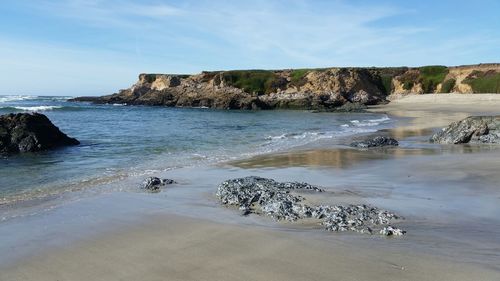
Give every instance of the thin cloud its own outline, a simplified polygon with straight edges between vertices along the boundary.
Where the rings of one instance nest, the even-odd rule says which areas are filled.
[[[494,25],[478,25],[471,29],[464,18],[457,19],[451,24],[446,20],[454,16],[434,19],[398,21],[405,18],[419,18],[425,11],[407,9],[398,3],[386,5],[369,1],[355,1],[257,0],[251,1],[207,0],[188,0],[184,1],[162,0],[141,1],[125,0],[82,0],[38,1],[18,0],[8,8],[18,14],[20,19],[29,15],[30,21],[18,20],[11,16],[4,30],[0,26],[0,50],[1,70],[12,75],[0,82],[13,88],[30,86],[19,79],[12,79],[29,73],[40,76],[39,82],[50,81],[49,76],[72,76],[66,89],[82,88],[91,79],[95,89],[114,91],[117,83],[125,87],[136,79],[136,74],[142,72],[193,73],[208,70],[262,68],[286,68],[342,66],[382,66],[477,63],[478,57],[485,61],[498,61],[499,40]],[[13,22],[26,31],[9,30]],[[32,24],[38,24],[44,28],[33,28]],[[35,82],[30,89],[39,89]]]

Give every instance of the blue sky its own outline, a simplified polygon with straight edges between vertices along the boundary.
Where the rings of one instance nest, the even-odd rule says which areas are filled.
[[[197,73],[203,70],[250,69],[271,69],[336,66],[414,66],[434,64],[455,65],[488,62],[500,62],[500,0],[455,1],[437,0],[404,1],[332,0],[255,0],[249,1],[188,0],[184,1],[162,0],[141,1],[125,0],[18,0],[3,2],[0,8],[0,94],[67,95],[99,95],[112,93],[135,82],[140,72],[169,73]]]

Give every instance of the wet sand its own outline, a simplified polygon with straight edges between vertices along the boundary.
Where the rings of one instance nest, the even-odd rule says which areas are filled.
[[[430,257],[415,256],[411,253],[380,252],[331,241],[308,240],[293,234],[268,230],[247,226],[232,226],[176,216],[160,216],[102,236],[97,239],[76,243],[69,247],[60,249],[25,260],[20,264],[0,272],[2,280],[201,280],[494,280],[498,275],[494,272],[478,269],[464,264],[450,263]]]
[[[371,109],[403,118],[399,126],[386,132],[401,139],[401,147],[372,150],[355,150],[341,144],[324,147],[260,156],[211,167],[182,169],[164,172],[161,176],[176,179],[180,183],[157,194],[115,192],[70,202],[24,220],[0,224],[0,252],[20,256],[0,263],[0,280],[500,280],[500,193],[499,182],[500,148],[496,146],[445,146],[430,144],[426,141],[433,130],[469,115],[500,113],[500,102],[483,96],[451,99],[430,95],[416,98],[411,102],[402,100]],[[396,212],[406,218],[399,226],[409,231],[405,237],[389,238],[351,233],[329,233],[314,225],[279,223],[257,216],[241,217],[237,211],[219,206],[213,195],[217,184],[226,179],[248,175],[257,175],[285,181],[304,181],[325,187],[327,193],[311,199],[329,203],[367,203]]]

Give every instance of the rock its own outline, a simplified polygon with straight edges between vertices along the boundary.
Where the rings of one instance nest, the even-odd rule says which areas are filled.
[[[387,236],[400,236],[406,234],[406,231],[402,230],[398,228],[393,227],[389,225],[390,226],[384,227],[381,231],[380,229],[380,234]]]
[[[250,177],[240,178],[226,181],[220,184],[216,194],[220,201],[224,204],[237,206],[245,215],[257,211],[252,205],[256,203],[260,206],[259,210],[276,220],[286,220],[293,221],[302,216],[296,203],[302,200],[300,197],[290,194],[289,191],[298,189],[307,190],[318,192],[322,192],[323,190],[315,186],[310,185],[306,183],[290,182],[286,182],[282,183],[269,179],[252,176]]]
[[[335,111],[340,112],[366,112],[367,106],[364,104],[359,102],[356,102],[352,103],[346,103],[340,107],[335,109]]]
[[[389,146],[397,146],[399,145],[398,141],[392,138],[383,136],[377,136],[373,138],[361,141],[352,142],[350,145],[351,147],[364,148],[378,147]]]
[[[432,136],[430,140],[432,142],[444,144],[479,143],[500,143],[500,116],[472,116],[456,122],[451,123],[450,125]]]
[[[348,102],[339,107],[322,109],[313,111],[313,113],[329,112],[348,113],[352,112],[359,113],[365,113],[367,108],[368,107],[364,104],[357,102],[354,103]]]
[[[40,151],[63,146],[78,145],[79,141],[74,138],[69,137],[58,129],[45,115],[37,113],[20,113],[16,114],[0,115],[0,153],[8,153],[31,152]]]
[[[279,182],[269,179],[253,176],[228,180],[219,185],[216,195],[222,204],[226,205],[237,206],[244,216],[253,213],[266,215],[278,221],[284,220],[293,222],[299,220],[309,218],[322,220],[321,224],[329,231],[352,231],[371,234],[375,228],[379,228],[384,225],[388,225],[393,220],[401,218],[390,212],[366,205],[349,205],[345,206],[341,205],[333,206],[326,205],[312,206],[302,203],[305,199],[301,195],[293,193],[299,191],[306,191],[323,192],[324,190],[318,187],[306,183],[290,182]]]
[[[163,186],[176,183],[174,180],[170,179],[161,179],[157,177],[150,177],[146,179],[145,179],[141,186],[141,188],[149,191],[155,192],[159,192],[162,186]]]

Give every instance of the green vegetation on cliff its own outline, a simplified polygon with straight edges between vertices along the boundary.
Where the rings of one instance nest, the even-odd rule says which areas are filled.
[[[420,73],[419,77],[419,81],[422,85],[422,87],[425,93],[431,93],[435,91],[438,84],[442,83],[449,71],[446,66],[427,66],[419,68]]]
[[[273,92],[273,90],[277,88],[278,81],[278,77],[274,72],[265,70],[235,70],[233,71],[228,71],[223,73],[223,78],[226,83],[230,86],[234,87],[239,88],[248,93],[255,93],[259,95],[266,94]]]
[[[385,95],[389,95],[391,93],[392,89],[392,78],[394,77],[387,75],[382,75],[381,78],[382,85],[382,89]]]
[[[403,89],[408,91],[412,89],[418,79],[419,74],[417,72],[413,71],[409,71],[404,73],[400,76],[400,80],[403,86]]]
[[[448,79],[444,81],[441,88],[441,93],[450,93],[451,91],[454,87],[456,83],[456,80],[454,79]]]
[[[394,77],[398,76],[406,72],[409,69],[406,67],[388,67],[384,68],[374,68],[370,69],[371,71],[376,73],[380,77],[379,88],[385,95],[390,95],[393,89],[392,81]]]
[[[292,84],[300,86],[304,84],[305,80],[305,76],[309,73],[310,69],[296,69],[291,72],[290,76]]]
[[[463,82],[471,86],[474,93],[500,93],[500,73],[489,71],[484,72],[480,71],[473,71]]]

